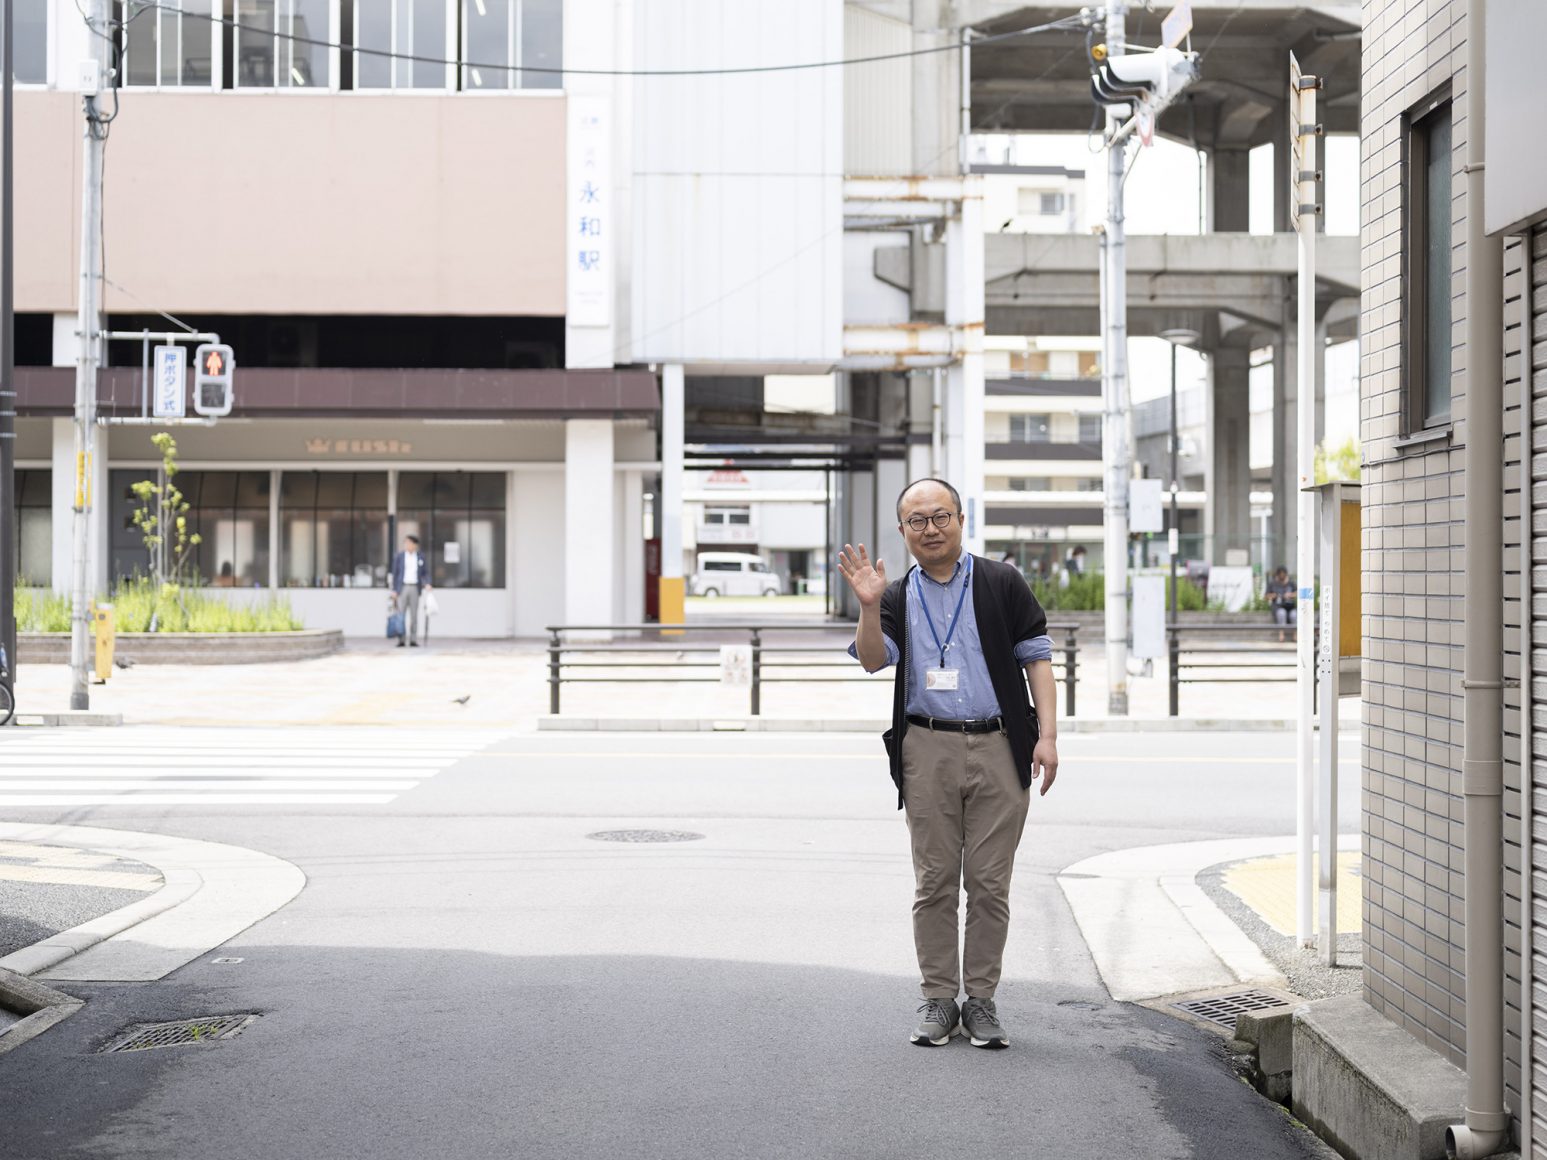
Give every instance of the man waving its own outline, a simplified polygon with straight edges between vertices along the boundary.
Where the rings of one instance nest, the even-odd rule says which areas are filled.
[[[899,530],[918,565],[888,584],[883,562],[871,562],[864,545],[844,547],[837,565],[862,606],[855,641],[849,650],[869,672],[896,665],[892,727],[884,737],[900,807],[906,809],[916,881],[913,921],[923,1000],[911,1042],[939,1047],[960,1031],[978,1048],[1007,1048],[1008,1038],[994,1002],[1008,930],[1010,885],[1014,859],[1029,807],[1031,782],[1039,778],[1045,795],[1057,776],[1055,688],[1045,614],[1016,568],[962,551],[963,517],[959,493],[946,481],[928,478],[909,485],[898,498]],[[962,884],[968,893],[964,953],[957,919]]]

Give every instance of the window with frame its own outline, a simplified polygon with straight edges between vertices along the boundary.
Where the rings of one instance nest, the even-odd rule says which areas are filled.
[[[1410,113],[1406,125],[1406,178],[1403,252],[1405,256],[1403,354],[1406,428],[1409,433],[1445,425],[1451,418],[1453,252],[1452,247],[1453,184],[1452,103],[1446,90]]]
[[[447,0],[343,0],[348,16],[353,85],[355,89],[450,89],[453,73],[444,62],[448,55],[448,18],[452,9]]]
[[[200,535],[200,543],[194,547],[188,558],[198,582],[219,587],[267,587],[269,582],[271,473],[263,471],[179,471],[173,480],[189,507],[187,517],[189,530]]]
[[[293,587],[385,587],[390,561],[388,514],[388,482],[386,472],[312,471],[286,471],[281,475],[280,510],[280,584]]]
[[[750,507],[708,507],[704,512],[704,525],[727,526],[750,526]]]
[[[328,89],[330,82],[330,50],[332,10],[335,0],[222,0],[226,19],[235,23],[223,26],[223,44],[227,63],[224,88]]]
[[[1009,417],[1010,443],[1045,443],[1050,441],[1051,416],[1044,414],[1013,414]]]
[[[1098,414],[1081,414],[1078,418],[1078,441],[1083,444],[1100,444],[1102,440],[1103,417]]]
[[[45,84],[48,80],[48,31],[50,0],[14,0],[12,19],[14,40],[13,57],[13,81],[18,84]]]
[[[466,91],[495,91],[509,89],[554,89],[562,87],[563,73],[550,71],[562,68],[563,25],[561,0],[461,0],[461,25],[462,31],[460,88]]]
[[[1008,490],[1014,491],[1035,492],[1048,491],[1052,489],[1052,481],[1050,477],[1011,477],[1008,481]]]
[[[208,87],[214,83],[214,61],[223,26],[215,21],[213,0],[165,0],[164,7],[141,0],[119,0],[115,7],[120,85],[143,87]]]
[[[397,541],[409,534],[417,535],[429,566],[432,584],[437,587],[504,588],[505,580],[506,475],[502,472],[401,472],[398,482]]]
[[[18,586],[50,587],[52,583],[52,550],[51,471],[47,469],[17,469],[14,474],[17,515],[15,544]]]

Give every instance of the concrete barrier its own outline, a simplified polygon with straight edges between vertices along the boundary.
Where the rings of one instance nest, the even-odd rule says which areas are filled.
[[[116,636],[115,660],[133,664],[241,664],[296,661],[326,656],[344,648],[343,632],[336,629],[315,629],[289,632],[243,633],[121,633]],[[20,664],[68,664],[70,642],[68,633],[24,633],[18,635],[18,651]]]

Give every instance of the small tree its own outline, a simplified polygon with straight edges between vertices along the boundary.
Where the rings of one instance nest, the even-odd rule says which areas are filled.
[[[201,536],[189,531],[187,516],[190,507],[173,481],[178,471],[176,442],[170,434],[164,432],[153,435],[152,442],[163,459],[155,481],[145,480],[133,484],[131,489],[140,505],[133,513],[133,522],[140,530],[151,560],[151,577],[158,593],[175,597],[190,553],[201,541]]]
[[[1358,442],[1350,436],[1342,445],[1333,446],[1328,440],[1316,446],[1314,460],[1314,479],[1317,484],[1339,481],[1359,482],[1361,475],[1361,456]]]

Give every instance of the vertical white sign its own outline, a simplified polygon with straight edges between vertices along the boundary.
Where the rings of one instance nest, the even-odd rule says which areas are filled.
[[[1133,639],[1132,656],[1136,658],[1158,658],[1166,655],[1165,610],[1165,577],[1145,575],[1132,577],[1132,623]]]
[[[565,226],[567,239],[567,323],[572,326],[611,326],[614,254],[612,238],[616,223],[611,204],[614,193],[611,178],[611,107],[607,97],[578,96],[569,98],[568,206]]]
[[[720,680],[722,684],[732,687],[749,687],[751,683],[752,649],[750,645],[727,645],[720,648]]]
[[[186,377],[187,353],[185,348],[175,345],[165,345],[154,348],[152,363],[152,385],[153,415],[158,418],[181,418],[185,416],[186,402]]]
[[[1129,506],[1129,532],[1157,533],[1164,530],[1164,523],[1161,480],[1156,479],[1136,479],[1130,483]]]

